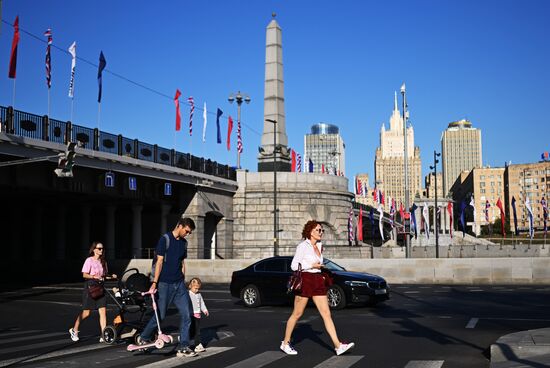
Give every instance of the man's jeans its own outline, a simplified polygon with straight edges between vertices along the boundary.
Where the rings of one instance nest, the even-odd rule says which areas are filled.
[[[173,302],[176,306],[180,315],[180,347],[189,347],[189,332],[191,320],[190,317],[190,302],[189,293],[183,281],[172,283],[159,282],[157,290],[158,297],[157,302],[157,312],[162,322],[165,318],[168,306]],[[150,340],[153,332],[157,327],[156,317],[154,315],[149,321],[141,334],[142,339],[146,340]]]

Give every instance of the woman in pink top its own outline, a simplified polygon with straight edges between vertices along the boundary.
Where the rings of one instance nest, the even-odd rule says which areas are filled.
[[[116,278],[116,275],[107,276],[107,265],[105,260],[103,243],[98,242],[93,242],[89,251],[89,256],[85,261],[82,270],[83,277],[85,281],[82,299],[82,312],[78,314],[73,327],[69,329],[70,337],[75,342],[79,340],[78,336],[80,323],[90,315],[91,311],[97,309],[99,313],[99,320],[101,331],[101,336],[106,324],[106,298],[105,294],[96,299],[91,297],[88,290],[89,286],[96,283],[102,283],[107,278]],[[99,341],[103,342],[102,336]]]
[[[297,247],[296,252],[291,264],[292,271],[296,271],[301,264],[302,272],[302,290],[295,295],[293,311],[287,322],[286,326],[284,339],[281,343],[280,348],[283,352],[289,355],[297,355],[297,351],[291,346],[290,341],[292,333],[298,321],[302,315],[307,305],[309,299],[311,297],[322,318],[326,329],[334,345],[336,355],[340,355],[354,347],[354,343],[343,343],[338,338],[328,302],[326,283],[321,271],[323,264],[323,260],[321,240],[323,233],[322,225],[316,221],[312,220],[306,223],[303,229],[302,234],[303,241]]]

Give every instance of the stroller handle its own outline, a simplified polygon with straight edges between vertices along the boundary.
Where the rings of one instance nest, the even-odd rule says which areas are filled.
[[[139,293],[143,296],[148,295],[152,295],[156,293],[157,292],[156,288],[154,291],[149,291],[151,290],[144,292]]]

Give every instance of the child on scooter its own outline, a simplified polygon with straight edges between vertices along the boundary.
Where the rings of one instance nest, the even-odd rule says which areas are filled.
[[[209,317],[209,313],[201,294],[200,290],[202,283],[200,279],[195,277],[190,280],[188,286],[190,299],[192,303],[193,309],[191,318],[190,339],[194,339],[195,346],[194,351],[197,353],[201,352],[205,352],[206,350],[202,344],[200,334],[200,327],[201,313]]]

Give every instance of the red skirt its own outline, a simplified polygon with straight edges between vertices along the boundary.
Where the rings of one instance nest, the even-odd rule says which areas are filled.
[[[308,297],[326,295],[327,293],[327,288],[325,284],[325,280],[322,273],[318,273],[302,272],[302,287],[301,292],[298,292],[295,294],[304,297]]]

